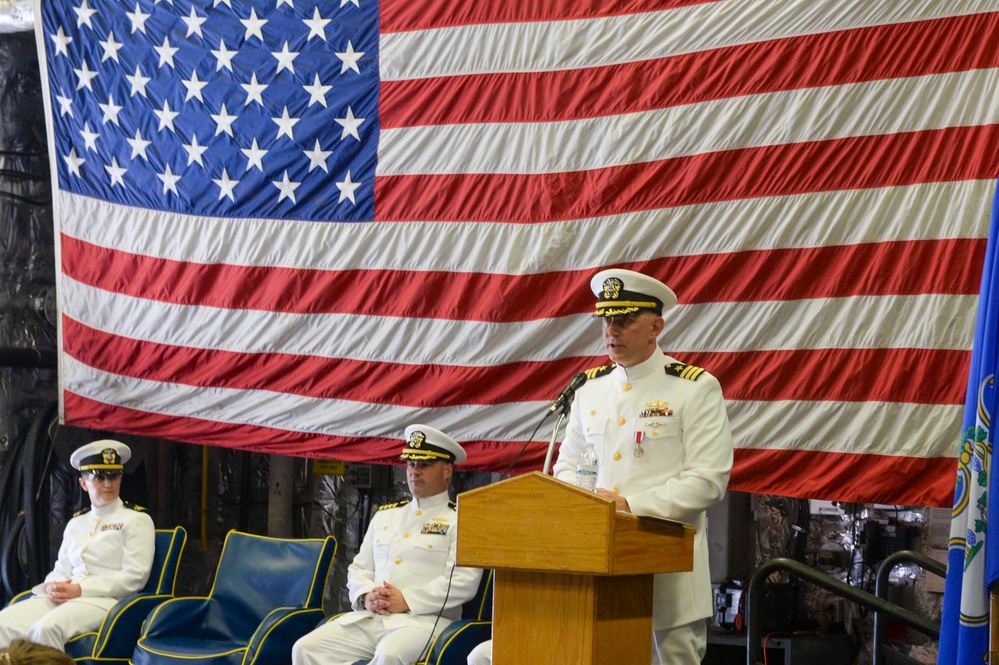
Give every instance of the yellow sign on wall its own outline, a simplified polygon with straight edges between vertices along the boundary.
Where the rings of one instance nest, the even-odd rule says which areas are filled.
[[[342,476],[345,474],[345,463],[341,460],[319,459],[314,459],[312,465],[312,471],[313,475],[319,475]]]

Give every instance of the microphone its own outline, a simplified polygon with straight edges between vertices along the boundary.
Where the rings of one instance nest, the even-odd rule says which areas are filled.
[[[549,415],[570,404],[574,397],[575,392],[587,381],[587,375],[583,372],[578,372],[573,377],[569,384],[564,388],[548,410]]]

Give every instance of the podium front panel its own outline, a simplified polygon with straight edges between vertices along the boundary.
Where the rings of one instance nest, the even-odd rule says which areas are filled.
[[[496,571],[494,595],[493,644],[493,665],[649,665],[652,651],[652,613],[653,575],[602,576],[511,571]]]

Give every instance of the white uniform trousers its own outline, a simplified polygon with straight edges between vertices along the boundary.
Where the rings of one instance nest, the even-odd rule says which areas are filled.
[[[491,665],[492,659],[492,640],[487,640],[476,646],[470,653],[467,658],[467,665]]]
[[[699,665],[706,652],[707,626],[705,618],[690,623],[671,628],[653,632],[653,656],[652,665]]]
[[[698,665],[702,660],[706,652],[706,621],[702,619],[679,627],[653,632],[653,643],[652,665]],[[492,665],[492,639],[478,644],[467,657],[467,665]]]
[[[411,626],[385,630],[382,617],[373,617],[344,626],[335,620],[317,628],[297,641],[292,650],[292,665],[350,665],[359,660],[371,659],[369,665],[409,665],[418,661],[430,643],[431,631],[427,628]]]
[[[0,612],[0,648],[7,648],[12,640],[20,638],[64,651],[66,642],[76,635],[97,630],[100,626],[111,607],[116,603],[115,599],[99,597],[73,599],[61,604],[55,604],[49,598],[42,596],[33,596],[27,600],[13,604]]]

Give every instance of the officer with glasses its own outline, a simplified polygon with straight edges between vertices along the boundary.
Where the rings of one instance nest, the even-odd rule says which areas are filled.
[[[90,497],[91,508],[79,512],[67,523],[55,565],[44,581],[33,588],[31,598],[12,604],[0,613],[0,649],[7,648],[14,639],[22,638],[63,651],[66,642],[75,635],[97,630],[109,609],[120,599],[141,589],[149,576],[154,555],[155,531],[152,519],[143,509],[123,502],[119,497],[124,466],[132,454],[127,445],[113,440],[99,440],[81,447],[71,454],[71,465],[80,472],[79,484]]]

